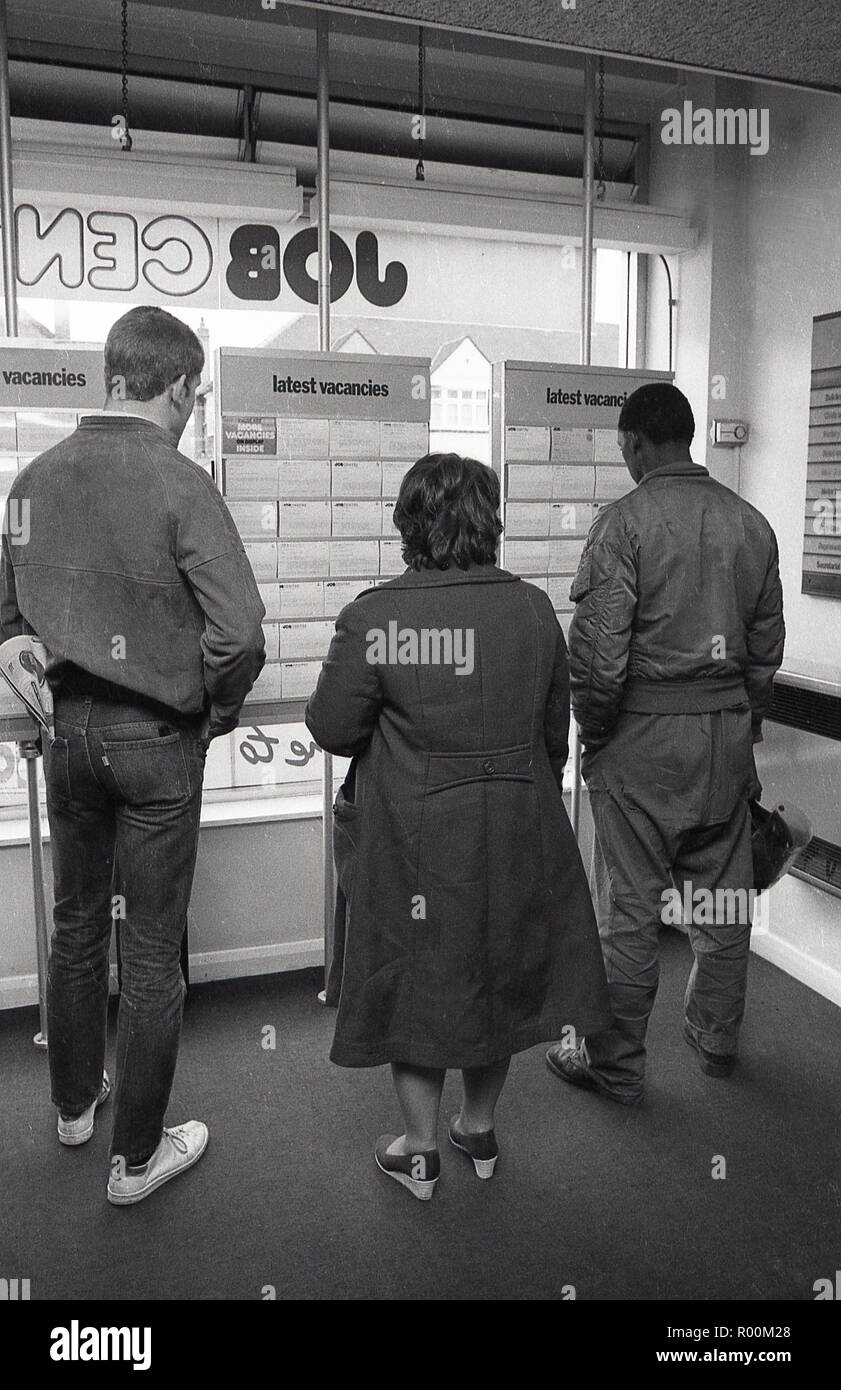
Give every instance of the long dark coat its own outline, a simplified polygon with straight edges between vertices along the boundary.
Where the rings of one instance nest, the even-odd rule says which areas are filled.
[[[569,1024],[582,1034],[608,1026],[610,1014],[599,942],[587,880],[560,794],[568,749],[569,689],[565,640],[546,593],[491,564],[462,569],[412,571],[363,594],[343,610],[306,717],[320,747],[353,760],[350,775],[336,801],[334,829],[339,881],[348,909],[339,1010],[331,1059],[342,1066],[371,1066],[393,1061],[433,1067],[467,1067],[487,1064],[560,1035]],[[404,639],[405,631],[461,632],[460,664],[400,664],[400,643],[377,652],[378,634]],[[473,633],[473,670],[468,673],[468,631]]]

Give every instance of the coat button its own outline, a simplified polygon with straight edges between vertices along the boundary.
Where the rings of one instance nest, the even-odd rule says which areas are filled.
[[[483,769],[487,774],[491,775],[496,771],[495,764],[490,760],[486,760],[483,764]]]

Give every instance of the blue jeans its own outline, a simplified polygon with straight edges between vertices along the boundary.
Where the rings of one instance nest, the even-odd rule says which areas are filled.
[[[67,1117],[77,1116],[95,1100],[101,1088],[105,1049],[111,929],[116,919],[121,933],[122,986],[117,1031],[117,1087],[111,1152],[132,1165],[144,1163],[159,1145],[177,1059],[184,999],[180,952],[195,868],[205,754],[197,720],[160,718],[143,706],[56,693],[56,742],[43,750],[55,894],[54,920],[47,986],[48,1035],[53,1104]]]

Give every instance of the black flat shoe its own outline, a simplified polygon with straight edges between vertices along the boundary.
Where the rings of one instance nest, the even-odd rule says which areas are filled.
[[[685,1041],[698,1053],[700,1068],[705,1074],[712,1077],[721,1078],[729,1077],[732,1073],[737,1059],[735,1054],[713,1054],[703,1048],[690,1031],[688,1025],[684,1024],[683,1034]]]
[[[458,1149],[465,1153],[472,1159],[477,1177],[484,1179],[492,1178],[498,1157],[498,1148],[494,1130],[469,1134],[463,1133],[457,1129],[458,1116],[453,1116],[449,1123],[448,1132],[451,1143]]]
[[[375,1160],[380,1170],[404,1186],[419,1200],[429,1200],[432,1196],[440,1174],[440,1157],[437,1149],[414,1154],[391,1154],[386,1151],[398,1136],[387,1134],[378,1139],[375,1150]]]

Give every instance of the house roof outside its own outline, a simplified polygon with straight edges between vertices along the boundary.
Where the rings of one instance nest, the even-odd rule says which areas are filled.
[[[18,337],[32,339],[38,338],[51,341],[56,338],[56,334],[49,329],[41,322],[27,312],[25,301],[18,301]],[[2,303],[0,303],[0,334],[6,337],[5,312]]]
[[[438,370],[468,337],[488,361],[515,360],[568,363],[577,363],[579,359],[579,335],[577,330],[550,330],[427,321],[398,320],[360,316],[343,317],[333,314],[333,350],[337,351],[356,334],[361,334],[378,354],[430,358],[432,372]],[[299,315],[297,319],[260,345],[265,349],[314,351],[317,345],[317,318],[313,315]],[[596,324],[593,331],[592,356],[594,363],[615,364],[618,356],[619,330],[616,325]]]

